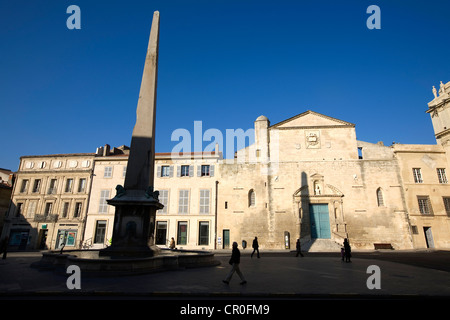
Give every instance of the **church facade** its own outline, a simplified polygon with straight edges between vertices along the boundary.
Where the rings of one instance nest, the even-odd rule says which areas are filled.
[[[353,248],[364,249],[391,248],[396,249],[431,248],[450,248],[450,188],[447,177],[450,159],[450,82],[444,85],[441,81],[439,93],[433,89],[435,97],[428,105],[437,141],[437,145],[412,145],[396,144],[386,146],[381,142],[375,144],[356,140],[355,124],[308,111],[273,125],[264,115],[255,120],[255,144],[237,153],[237,158],[244,157],[246,161],[220,165],[218,230],[219,247],[228,247],[230,242],[243,239],[250,243],[256,235],[262,248],[295,248],[296,239],[300,239],[303,248],[309,250],[320,249],[337,250],[345,238],[349,239]]]
[[[300,239],[303,250],[338,250],[346,237],[354,249],[369,249],[390,248],[398,250],[431,248],[450,249],[450,187],[447,176],[450,164],[450,82],[442,85],[427,109],[434,127],[437,144],[429,145],[371,143],[357,140],[354,124],[312,111],[307,111],[272,125],[267,117],[259,116],[254,123],[255,143],[236,152],[235,159],[223,159],[218,149],[208,154],[185,154],[174,159],[170,153],[156,154],[155,173],[155,188],[160,191],[160,202],[166,206],[157,213],[154,238],[157,245],[167,247],[173,237],[177,248],[206,250],[229,248],[234,241],[250,247],[253,239],[257,236],[261,249],[295,249],[296,240]],[[106,145],[93,154],[34,156],[22,157],[2,237],[13,235],[16,244],[27,243],[30,249],[41,248],[58,249],[64,241],[75,248],[102,248],[108,245],[112,235],[114,208],[107,205],[105,200],[114,197],[116,185],[123,184],[128,158],[128,148],[124,146],[111,149]]]
[[[396,249],[408,249],[413,248],[407,212],[405,208],[398,162],[391,147],[356,141],[355,124],[332,118],[312,111],[308,111],[271,126],[268,119],[262,115],[255,122],[256,141],[254,147],[247,148],[247,157],[255,151],[257,160],[250,164],[246,163],[222,165],[219,192],[219,203],[223,204],[219,214],[218,228],[223,238],[244,238],[250,240],[257,236],[262,248],[295,248],[296,239],[300,239],[303,247],[307,249],[320,242],[338,250],[344,239],[349,238],[354,248],[369,248],[391,246]],[[278,160],[272,162],[275,153]]]

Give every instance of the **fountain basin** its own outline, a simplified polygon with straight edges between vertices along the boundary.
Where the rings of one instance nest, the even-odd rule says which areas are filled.
[[[156,272],[189,268],[216,266],[220,264],[214,257],[214,253],[202,251],[176,250],[161,249],[158,255],[151,257],[126,257],[104,256],[99,254],[101,250],[67,250],[62,253],[55,251],[44,252],[40,261],[31,266],[43,270],[52,270],[57,273],[65,273],[69,265],[77,265],[84,276],[117,276],[141,274]]]

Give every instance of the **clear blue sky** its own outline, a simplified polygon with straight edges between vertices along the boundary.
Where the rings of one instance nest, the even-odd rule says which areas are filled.
[[[112,146],[129,145],[135,120],[135,112],[153,12],[158,9],[161,15],[157,107],[156,148],[158,152],[170,152],[177,142],[171,142],[171,133],[179,127],[193,131],[193,121],[203,120],[203,129],[216,128],[225,133],[226,129],[252,129],[254,120],[263,113],[274,124],[309,109],[356,124],[357,139],[370,142],[436,144],[430,118],[425,112],[428,102],[432,100],[431,86],[450,81],[449,0],[415,1],[336,1],[256,1],[244,0],[162,1],[0,0],[0,114],[2,133],[0,156],[0,167],[17,170],[20,156],[25,155],[90,152],[107,143]],[[72,3],[81,8],[81,30],[70,30],[66,28],[67,8]],[[369,30],[366,26],[367,6],[377,4],[381,10],[381,30]]]

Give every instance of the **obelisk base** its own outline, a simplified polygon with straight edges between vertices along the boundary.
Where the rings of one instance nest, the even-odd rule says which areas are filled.
[[[164,207],[158,200],[154,193],[138,190],[128,190],[126,191],[122,189],[113,199],[108,200],[108,204],[115,206],[115,213],[113,234],[111,246],[100,251],[100,256],[123,257],[150,257],[158,254],[160,249],[155,246],[154,241],[155,223],[157,210]]]

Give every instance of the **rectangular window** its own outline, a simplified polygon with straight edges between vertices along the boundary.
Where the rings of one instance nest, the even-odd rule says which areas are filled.
[[[82,202],[76,202],[75,205],[74,213],[73,217],[76,218],[80,217],[81,215],[82,206]]]
[[[199,237],[198,244],[201,245],[209,245],[209,222],[205,222],[201,221],[200,223],[199,221]]]
[[[57,179],[51,179],[50,182],[47,194],[56,194],[56,185]]]
[[[108,166],[109,167],[105,167],[104,174],[104,178],[111,178],[112,176],[112,167]]]
[[[209,214],[210,212],[210,190],[205,189],[201,189],[200,192],[200,214]]]
[[[432,210],[429,198],[428,196],[417,196],[419,208],[419,210],[421,214],[428,215],[432,214]]]
[[[77,234],[77,231],[75,230],[60,230],[59,229],[58,234],[57,247],[58,245],[59,249],[63,242],[64,244],[65,242],[65,246],[75,246]]]
[[[27,214],[28,217],[33,217],[36,212],[37,202],[38,201],[30,201],[28,205]]]
[[[181,177],[185,176],[189,176],[189,167],[191,166],[187,165],[182,165],[181,168]]]
[[[359,159],[363,159],[362,148],[363,147],[359,147],[357,148],[358,150],[358,157]]]
[[[79,193],[84,192],[85,192],[86,188],[86,178],[80,178],[79,180],[78,191]]]
[[[448,181],[446,177],[445,168],[437,168],[437,172],[439,183],[443,184],[447,184],[448,182]]]
[[[210,165],[201,165],[201,176],[210,176]]]
[[[70,202],[65,202],[63,203],[62,218],[67,218],[69,209]]]
[[[123,169],[123,178],[127,177],[126,176],[127,166],[124,166]]]
[[[167,209],[168,203],[168,190],[159,190],[160,194],[159,195],[159,199],[160,203],[164,205],[164,208],[159,210],[158,209],[158,213],[167,213],[168,211],[168,207]]]
[[[20,216],[22,213],[23,207],[23,203],[17,203],[16,208],[15,216],[17,217],[21,217]]]
[[[161,169],[161,177],[170,177],[170,166],[162,166]]]
[[[35,179],[32,191],[34,193],[38,193],[40,191],[41,179]]]
[[[443,197],[444,204],[445,210],[447,215],[450,216],[450,197]]]
[[[28,179],[24,179],[23,181],[22,179],[22,184],[20,189],[20,193],[24,193],[27,192],[29,180]]]
[[[179,245],[186,245],[187,243],[187,222],[185,221],[182,221],[178,222],[177,243]]]
[[[45,206],[45,208],[44,215],[47,216],[52,213],[52,209],[53,203],[51,202],[47,202]]]
[[[73,180],[72,178],[68,178],[66,181],[65,192],[71,192],[72,190],[73,184]]]
[[[106,230],[107,222],[104,220],[98,220],[96,223],[96,225],[94,241],[95,244],[103,244],[105,241]]]
[[[110,196],[110,191],[108,190],[101,190],[99,208],[99,213],[108,213],[108,205],[106,201]]]
[[[423,183],[421,172],[421,169],[419,168],[413,168],[413,172],[414,180],[415,183]]]
[[[178,213],[182,214],[186,214],[188,213],[189,205],[189,190],[179,190],[179,206]]]

